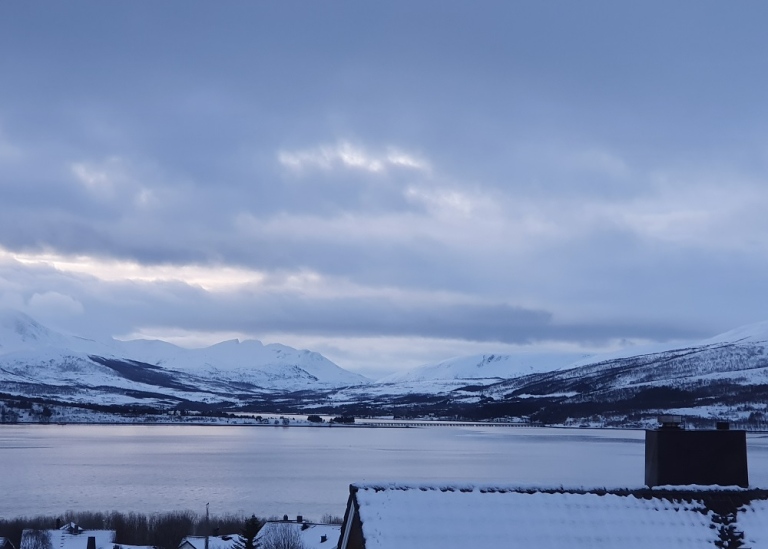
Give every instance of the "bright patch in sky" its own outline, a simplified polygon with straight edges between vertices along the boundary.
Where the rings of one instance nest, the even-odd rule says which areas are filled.
[[[398,167],[423,171],[428,169],[428,163],[415,157],[394,148],[383,154],[377,154],[369,153],[363,148],[346,141],[342,141],[334,145],[323,145],[308,149],[293,151],[280,150],[277,156],[279,163],[292,170],[299,172],[310,170],[356,169],[372,173],[379,173],[393,167]]]
[[[51,267],[63,273],[70,273],[91,276],[104,281],[134,281],[151,282],[174,281],[197,286],[209,291],[220,291],[234,288],[243,285],[257,285],[267,278],[263,273],[225,266],[169,265],[145,265],[135,262],[110,260],[101,258],[84,256],[65,256],[53,253],[27,254],[16,254],[0,249],[0,260],[13,260],[25,265]]]

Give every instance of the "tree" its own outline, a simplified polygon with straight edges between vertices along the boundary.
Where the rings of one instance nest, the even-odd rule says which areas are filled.
[[[305,549],[300,533],[297,528],[294,528],[292,523],[274,523],[260,540],[259,549]]]
[[[22,538],[21,549],[52,549],[52,543],[50,534],[46,530],[30,529]]]
[[[238,541],[235,545],[236,549],[255,549],[254,541],[258,533],[263,526],[263,522],[254,515],[252,517],[246,520],[243,525],[240,532]]]
[[[192,531],[195,516],[190,512],[172,512],[161,515],[153,516],[152,521],[151,528],[153,532],[153,541],[152,545],[164,549],[177,549],[182,539]]]

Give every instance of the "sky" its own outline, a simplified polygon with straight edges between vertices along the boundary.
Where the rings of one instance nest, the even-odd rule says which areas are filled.
[[[768,318],[768,6],[761,2],[458,2],[452,1],[212,2],[174,1],[1,2],[0,20],[0,307],[22,310],[50,328],[91,337],[156,338],[196,347],[232,338],[254,338],[319,351],[342,367],[374,378],[454,356],[488,352],[598,352],[636,343],[698,339]]]

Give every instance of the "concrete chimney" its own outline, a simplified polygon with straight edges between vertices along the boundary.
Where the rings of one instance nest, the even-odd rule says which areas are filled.
[[[649,486],[676,485],[712,485],[749,487],[747,461],[746,432],[742,430],[729,430],[720,423],[715,430],[684,430],[681,424],[669,420],[674,416],[664,416],[659,429],[646,431],[645,444],[645,484]]]
[[[89,536],[87,539],[87,548],[85,549],[96,549],[96,540],[95,536]]]

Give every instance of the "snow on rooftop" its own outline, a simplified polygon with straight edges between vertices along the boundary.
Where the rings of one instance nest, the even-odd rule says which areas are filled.
[[[273,536],[278,536],[281,528],[289,528],[297,533],[304,549],[326,549],[335,548],[339,540],[341,525],[337,524],[319,524],[277,521],[271,521],[264,524],[256,538],[256,546],[261,547],[260,542]]]
[[[239,535],[223,535],[221,536],[207,536],[208,540],[208,549],[233,549],[239,540]],[[206,536],[187,536],[181,540],[180,546],[187,542],[197,549],[206,549]]]
[[[739,530],[745,533],[744,543],[746,547],[753,547],[755,548],[768,547],[768,530],[765,518],[768,514],[768,501],[762,500],[752,502],[747,506],[742,506],[739,510],[737,520],[739,524]]]
[[[712,512],[707,510],[702,502],[666,497],[639,497],[627,492],[621,494],[600,492],[532,491],[467,487],[452,489],[432,487],[378,486],[357,486],[356,498],[362,523],[366,549],[400,548],[442,549],[498,546],[508,544],[523,547],[552,548],[599,548],[645,549],[649,547],[676,549],[714,547],[719,533],[712,526]]]
[[[114,544],[115,536],[115,530],[83,530],[73,524],[68,524],[60,529],[46,530],[41,531],[28,529],[24,530],[22,534],[20,549],[39,549],[39,545],[36,536],[39,536],[41,532],[49,536],[51,549],[87,549],[87,542],[89,537],[95,537],[96,549],[112,549]]]

